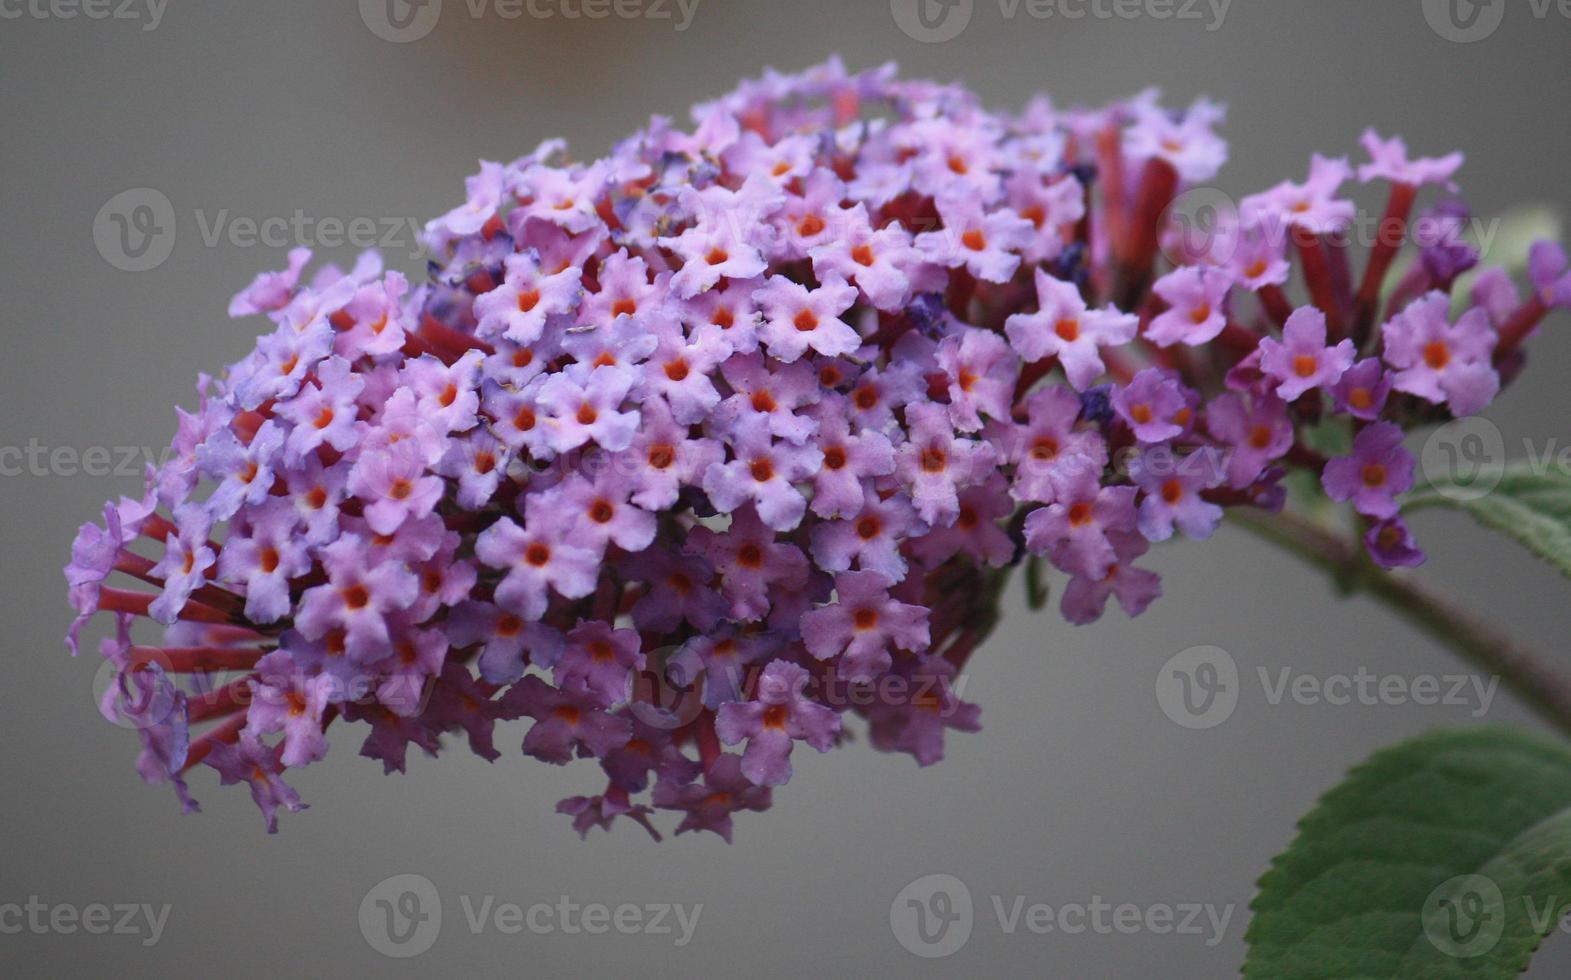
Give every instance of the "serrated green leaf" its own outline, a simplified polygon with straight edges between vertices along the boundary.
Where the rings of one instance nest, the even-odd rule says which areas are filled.
[[[1252,980],[1444,980],[1451,978],[1510,978],[1519,975],[1571,900],[1571,750],[1557,741],[1524,732],[1489,728],[1431,733],[1377,753],[1328,794],[1300,824],[1300,834],[1261,879],[1246,940],[1251,947],[1243,974]]]
[[[1425,509],[1444,508],[1460,510],[1470,514],[1483,525],[1506,534],[1571,578],[1571,476],[1556,466],[1535,465],[1523,462],[1506,466],[1498,484],[1480,496],[1477,485],[1430,482],[1416,488],[1403,504],[1408,513]]]

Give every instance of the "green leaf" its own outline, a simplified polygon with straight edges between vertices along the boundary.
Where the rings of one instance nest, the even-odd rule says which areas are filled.
[[[1470,514],[1483,525],[1506,534],[1571,578],[1571,475],[1558,466],[1518,462],[1496,470],[1500,481],[1491,489],[1476,479],[1466,482],[1430,482],[1416,488],[1403,504],[1406,512],[1437,508],[1457,509]],[[1493,483],[1493,474],[1485,478]]]
[[[1571,901],[1571,750],[1561,743],[1534,734],[1495,728],[1434,732],[1379,752],[1353,772],[1300,823],[1300,835],[1261,878],[1246,939],[1250,949],[1243,976],[1263,980],[1446,980],[1450,978],[1508,978],[1518,976]]]

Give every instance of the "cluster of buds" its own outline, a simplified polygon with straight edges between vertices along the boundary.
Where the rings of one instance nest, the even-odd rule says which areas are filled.
[[[851,75],[833,61],[795,76],[770,73],[694,110],[691,132],[659,117],[601,161],[572,163],[556,141],[508,164],[483,162],[461,206],[427,226],[430,273],[418,286],[368,254],[351,270],[307,271],[307,250],[239,293],[229,314],[267,317],[273,329],[182,413],[170,460],[78,536],[69,567],[73,653],[90,616],[111,613],[105,716],[139,731],[143,778],[172,785],[189,811],[188,772],[201,765],[249,788],[268,820],[302,806],[284,773],[324,758],[329,726],[366,725],[360,753],[402,772],[410,744],[434,755],[449,734],[491,760],[496,722],[529,719],[522,752],[553,765],[592,759],[600,773],[590,793],[559,804],[581,832],[625,816],[655,834],[657,810],[730,839],[733,812],[767,808],[799,742],[823,752],[844,741],[859,714],[875,747],[937,762],[947,731],[979,727],[955,680],[992,627],[1008,570],[1030,560],[1062,573],[1061,613],[1075,625],[1097,620],[1112,599],[1135,616],[1160,595],[1159,577],[1136,564],[1155,541],[1209,537],[1229,507],[1281,509],[1289,471],[1306,473],[1365,520],[1370,554],[1388,568],[1423,558],[1397,511],[1415,469],[1402,434],[1420,422],[1481,411],[1520,367],[1520,346],[1551,308],[1571,305],[1571,276],[1558,246],[1535,248],[1527,299],[1502,269],[1477,275],[1469,296],[1452,295],[1458,277],[1479,261],[1449,200],[1400,283],[1388,288],[1403,236],[1383,236],[1358,280],[1339,232],[1353,219],[1348,161],[1316,157],[1308,177],[1244,199],[1228,224],[1197,247],[1173,226],[1174,198],[1213,179],[1227,156],[1213,103],[1171,114],[1149,93],[1100,110],[1060,110],[1039,98],[1018,115],[990,114],[962,87],[899,80],[889,68]],[[1389,218],[1405,223],[1422,186],[1449,183],[1461,159],[1410,160],[1402,143],[1369,134],[1358,180],[1390,187]],[[1345,428],[1347,452],[1327,454],[1306,437],[1329,424]]]

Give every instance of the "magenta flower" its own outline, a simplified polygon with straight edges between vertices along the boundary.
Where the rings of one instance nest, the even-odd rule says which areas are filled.
[[[1283,403],[1268,394],[1247,400],[1236,393],[1226,393],[1214,399],[1205,415],[1210,434],[1227,447],[1226,458],[1227,482],[1233,488],[1249,487],[1268,467],[1291,449],[1295,438],[1294,426]]]
[[[1101,619],[1110,598],[1115,598],[1128,616],[1138,616],[1161,595],[1160,577],[1153,571],[1132,567],[1131,562],[1149,550],[1149,541],[1143,534],[1116,530],[1108,535],[1115,561],[1101,577],[1074,576],[1065,588],[1060,606],[1066,620],[1079,626]]]
[[[778,275],[753,295],[762,312],[763,319],[759,331],[760,338],[767,346],[771,356],[785,363],[795,362],[809,349],[830,357],[851,353],[862,343],[855,330],[840,318],[856,299],[857,290],[838,277],[832,277],[814,291]]]
[[[765,668],[759,680],[755,700],[730,702],[720,707],[714,728],[721,742],[732,746],[746,740],[747,744],[741,758],[741,773],[755,785],[772,787],[785,784],[792,776],[790,757],[794,742],[800,740],[823,753],[832,748],[840,732],[840,719],[836,713],[803,694],[810,676],[801,666],[777,659]]]
[[[1080,399],[1069,389],[1060,386],[1036,391],[1025,400],[1026,420],[1001,437],[1008,448],[1006,459],[1014,467],[1014,481],[1010,493],[1019,501],[1053,502],[1090,478],[1098,481],[1109,460],[1106,441],[1095,432],[1077,429],[1082,407]]]
[[[229,307],[262,327],[253,351],[200,385],[162,460],[136,489],[78,532],[69,556],[67,649],[99,649],[114,679],[100,711],[138,732],[137,772],[193,813],[201,766],[250,789],[267,825],[304,806],[288,781],[342,737],[389,773],[455,744],[497,759],[496,722],[530,718],[521,751],[553,765],[583,760],[600,782],[556,805],[579,833],[629,820],[653,835],[664,812],[730,840],[734,814],[768,808],[798,740],[825,752],[863,718],[873,746],[935,764],[949,734],[977,730],[979,710],[959,697],[965,670],[998,619],[1000,597],[1015,566],[1057,577],[1064,619],[1089,624],[1114,600],[1137,616],[1162,592],[1156,573],[1135,566],[1155,540],[1210,536],[1226,509],[1284,510],[1290,473],[1308,503],[1362,514],[1366,551],[1385,568],[1424,559],[1397,510],[1415,475],[1405,431],[1441,417],[1418,398],[1461,414],[1482,408],[1521,368],[1523,344],[1551,308],[1571,306],[1571,272],[1558,245],[1536,244],[1522,287],[1503,269],[1482,269],[1466,297],[1455,281],[1480,258],[1460,235],[1465,206],[1442,203],[1399,284],[1371,261],[1368,288],[1393,302],[1382,357],[1347,254],[1305,238],[1346,228],[1348,162],[1316,155],[1308,177],[1249,197],[1211,241],[1190,242],[1163,208],[1181,188],[1211,181],[1226,158],[1219,107],[1203,100],[1174,115],[1149,92],[1102,110],[1059,111],[1041,98],[1016,115],[989,112],[965,90],[829,63],[796,75],[773,72],[697,109],[689,128],[661,115],[602,159],[571,162],[559,140],[505,163],[483,162],[459,205],[426,227],[429,265],[414,282],[373,254],[310,271],[307,249],[246,285]],[[1459,157],[1409,161],[1402,142],[1367,135],[1364,180],[1447,185]],[[1322,438],[1353,432],[1352,453],[1325,462]]]
[[[1227,322],[1227,297],[1232,284],[1232,276],[1223,269],[1201,267],[1185,267],[1168,274],[1154,284],[1153,291],[1169,304],[1169,309],[1152,320],[1145,330],[1145,337],[1157,346],[1165,347],[1180,343],[1192,346],[1208,343],[1220,334]]]
[[[1356,356],[1352,340],[1344,340],[1332,347],[1327,347],[1327,327],[1325,315],[1313,307],[1304,307],[1295,311],[1284,326],[1282,342],[1268,337],[1260,342],[1260,371],[1275,382],[1275,394],[1284,401],[1293,402],[1309,391],[1334,386],[1351,366]]]
[[[1396,497],[1413,486],[1415,459],[1402,445],[1403,434],[1400,428],[1388,422],[1377,422],[1362,430],[1354,441],[1352,455],[1331,460],[1326,464],[1323,481],[1326,492],[1334,501],[1350,501],[1361,514],[1383,520],[1395,517],[1398,511]]]
[[[1423,158],[1409,161],[1405,141],[1399,136],[1384,141],[1372,127],[1364,132],[1361,143],[1372,160],[1358,168],[1358,180],[1366,183],[1378,179],[1415,187],[1436,184],[1444,186],[1454,192],[1457,188],[1451,179],[1464,162],[1464,155],[1458,151],[1441,158]]]
[[[1476,414],[1490,404],[1499,390],[1500,380],[1491,360],[1498,339],[1485,311],[1471,309],[1453,325],[1449,320],[1450,299],[1442,293],[1432,292],[1409,305],[1383,327],[1384,359],[1395,371],[1390,382],[1395,389],[1447,407],[1457,416]]]
[[[1204,499],[1203,492],[1221,484],[1224,480],[1219,454],[1206,449],[1182,458],[1163,446],[1145,450],[1132,462],[1130,476],[1143,493],[1139,508],[1137,526],[1142,535],[1152,542],[1164,541],[1172,537],[1175,527],[1191,539],[1204,540],[1211,536],[1223,517],[1222,508]]]
[[[1031,223],[1006,208],[985,211],[974,197],[967,196],[940,197],[937,207],[944,224],[943,229],[916,235],[915,245],[929,261],[947,267],[963,267],[980,280],[996,283],[1009,281],[1020,264],[1019,253],[1031,246],[1036,232]]]
[[[1137,317],[1110,309],[1091,311],[1075,287],[1038,269],[1034,276],[1039,310],[1032,314],[1013,314],[1006,322],[1005,329],[1011,344],[1024,361],[1032,363],[1047,357],[1058,357],[1071,385],[1077,390],[1084,390],[1106,370],[1099,348],[1126,344],[1134,339],[1139,325]]]
[[[1184,433],[1193,420],[1190,401],[1181,382],[1174,375],[1157,368],[1148,368],[1138,373],[1128,385],[1116,390],[1112,398],[1112,407],[1142,443],[1153,444],[1172,439]]]
[[[1345,158],[1334,159],[1315,154],[1307,178],[1303,183],[1285,181],[1266,192],[1244,198],[1240,203],[1240,216],[1246,224],[1257,224],[1280,232],[1290,228],[1298,228],[1313,234],[1326,234],[1342,230],[1351,222],[1355,214],[1353,202],[1335,197],[1338,190],[1352,175],[1352,168]]]
[[[890,647],[915,652],[925,649],[929,642],[928,615],[925,608],[896,601],[888,593],[892,581],[877,570],[844,572],[835,578],[836,602],[808,613],[802,619],[803,640],[809,652],[820,660],[838,659],[837,673],[851,683],[870,681],[889,669],[892,662]]]
[[[545,508],[539,508],[531,520],[526,513],[525,529],[509,518],[503,518],[482,533],[476,542],[476,555],[485,566],[503,571],[506,576],[496,588],[496,602],[503,608],[531,620],[538,620],[547,608],[551,590],[567,598],[581,598],[593,592],[597,578],[599,557],[596,552],[569,542],[574,541],[571,525],[549,520]]]

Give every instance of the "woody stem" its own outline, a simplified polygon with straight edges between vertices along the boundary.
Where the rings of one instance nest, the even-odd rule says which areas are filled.
[[[1341,589],[1377,600],[1475,666],[1501,678],[1503,683],[1545,720],[1567,735],[1571,735],[1571,673],[1538,655],[1494,623],[1461,607],[1455,600],[1420,581],[1381,570],[1369,560],[1357,543],[1309,519],[1287,513],[1267,515],[1240,508],[1230,511],[1238,525],[1331,574]]]

